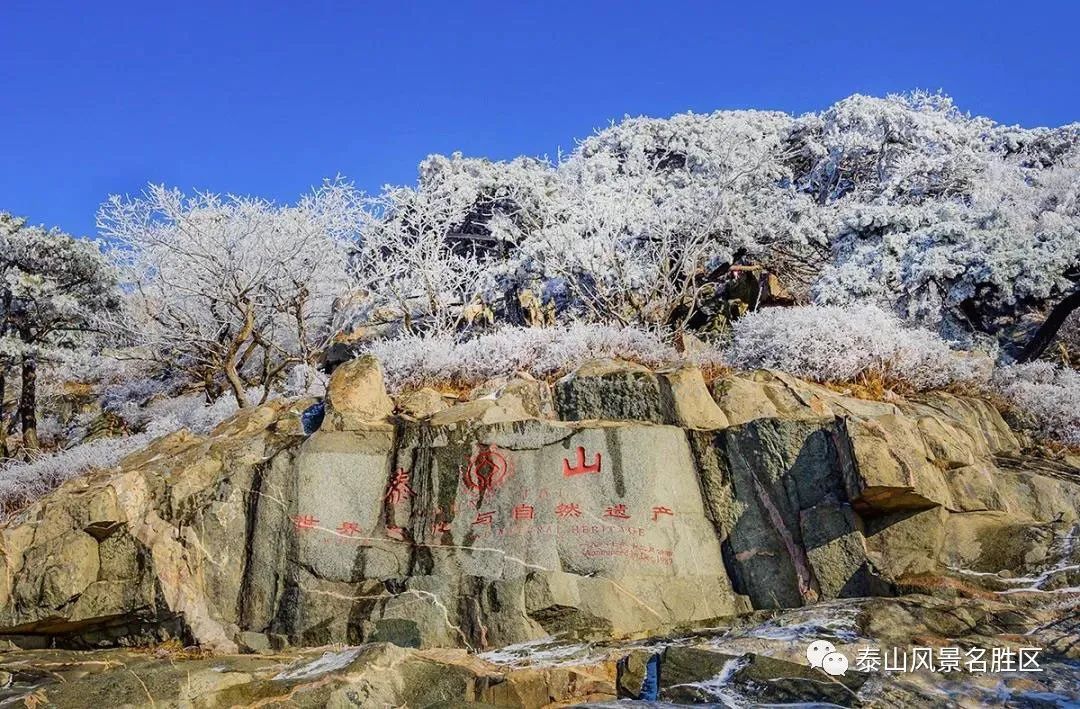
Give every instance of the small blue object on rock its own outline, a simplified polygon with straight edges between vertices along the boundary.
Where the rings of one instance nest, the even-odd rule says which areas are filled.
[[[302,427],[305,435],[309,435],[319,430],[325,417],[325,401],[319,401],[305,410],[301,416]]]
[[[647,701],[656,701],[659,699],[660,681],[660,663],[661,655],[658,653],[650,657],[646,665],[646,674],[642,686],[640,699]]]

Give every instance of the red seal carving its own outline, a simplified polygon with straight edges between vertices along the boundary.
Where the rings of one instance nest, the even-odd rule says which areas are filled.
[[[469,489],[479,493],[499,488],[511,475],[511,466],[505,456],[493,445],[479,452],[470,459],[468,467],[463,473],[463,481]]]

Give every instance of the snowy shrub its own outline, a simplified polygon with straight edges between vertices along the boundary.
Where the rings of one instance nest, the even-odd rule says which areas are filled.
[[[607,357],[628,359],[654,366],[676,359],[678,355],[656,335],[639,329],[578,323],[554,328],[506,328],[462,341],[448,335],[410,336],[373,342],[368,350],[383,362],[388,385],[393,391],[414,388],[428,383],[449,382],[470,383],[523,371],[538,377],[546,377],[569,370],[590,359]]]
[[[226,396],[207,406],[201,394],[189,394],[177,397],[153,400],[144,409],[132,408],[130,401],[124,411],[126,422],[134,428],[140,428],[142,432],[119,438],[98,439],[46,454],[39,454],[28,462],[12,460],[0,464],[0,517],[26,505],[69,479],[96,469],[106,469],[116,465],[121,459],[145,446],[154,438],[185,428],[195,433],[204,434],[239,410],[234,398]],[[261,394],[257,389],[249,389],[246,396],[254,403]]]
[[[753,313],[735,322],[727,359],[733,367],[746,369],[767,368],[778,369],[816,381],[850,381],[865,375],[880,375],[918,390],[938,388],[955,383],[983,383],[989,375],[990,361],[986,358],[956,352],[937,335],[927,330],[906,325],[894,315],[872,305],[816,306],[767,309]]]
[[[1080,446],[1080,372],[1045,362],[999,367],[992,378],[992,388],[1022,415],[1030,419],[1039,435],[1073,446]]]
[[[1066,320],[1059,331],[1056,342],[1056,346],[1052,351],[1055,356],[1059,357],[1064,364],[1080,369],[1080,311],[1074,311]]]
[[[37,434],[40,440],[45,446],[50,447],[61,445],[69,434],[70,428],[61,421],[59,417],[49,414],[44,415],[39,415],[37,425],[38,423]]]
[[[28,462],[14,461],[0,466],[0,519],[29,504],[69,479],[96,469],[104,469],[114,466],[124,457],[140,449],[150,442],[155,436],[145,433],[116,439],[100,439],[48,454],[43,454]]]
[[[286,376],[282,386],[282,395],[288,397],[306,397],[311,396],[320,397],[325,394],[328,377],[324,372],[304,363],[291,368]]]
[[[207,405],[201,393],[161,399],[153,401],[143,410],[141,426],[148,433],[155,435],[162,435],[185,427],[195,433],[207,433],[219,423],[237,412],[238,408],[235,400],[230,397],[224,396],[211,404]],[[248,401],[257,400],[257,393],[253,390],[247,390]]]
[[[166,397],[179,390],[176,383],[140,376],[135,376],[125,381],[105,383],[101,388],[100,400],[104,409],[120,416],[130,428],[139,428],[142,407],[156,397]]]

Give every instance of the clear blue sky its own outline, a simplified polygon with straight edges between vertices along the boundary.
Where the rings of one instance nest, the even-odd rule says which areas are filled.
[[[1080,2],[757,2],[452,2],[296,1],[226,2],[67,2],[0,0],[0,208],[79,234],[93,234],[95,208],[111,192],[136,192],[148,181],[291,200],[324,177],[342,173],[370,192],[385,183],[412,183],[419,160],[433,151],[502,157],[551,154],[624,114],[664,116],[677,112],[754,107],[798,113],[820,109],[855,91],[878,95],[915,88],[944,89],[967,111],[1022,125],[1055,125],[1080,120]]]

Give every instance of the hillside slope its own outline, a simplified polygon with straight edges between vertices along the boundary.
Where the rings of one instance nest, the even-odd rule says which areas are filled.
[[[880,597],[887,617],[893,599],[969,615],[1013,612],[1014,633],[1040,629],[1047,662],[1076,659],[1077,631],[1053,621],[1073,615],[1080,597],[1077,581],[1080,467],[1076,458],[1035,454],[984,400],[937,392],[888,403],[857,399],[775,372],[729,375],[707,387],[699,371],[689,367],[659,371],[612,360],[592,361],[552,385],[526,378],[502,379],[455,403],[431,389],[388,398],[377,361],[363,357],[339,368],[330,383],[326,415],[318,432],[305,436],[299,416],[313,401],[280,401],[242,412],[204,437],[181,432],[160,438],[112,470],[70,481],[11,520],[1,531],[6,574],[0,581],[0,630],[13,646],[91,648],[179,639],[218,653],[384,642],[420,649],[457,648],[478,652],[551,638],[603,644],[694,627],[743,626],[747,612],[805,608],[840,623],[854,599]],[[630,681],[624,663],[589,687],[601,696]],[[917,638],[878,623],[861,631],[914,645]],[[791,658],[797,639],[753,652]],[[626,648],[608,659],[633,656]]]

